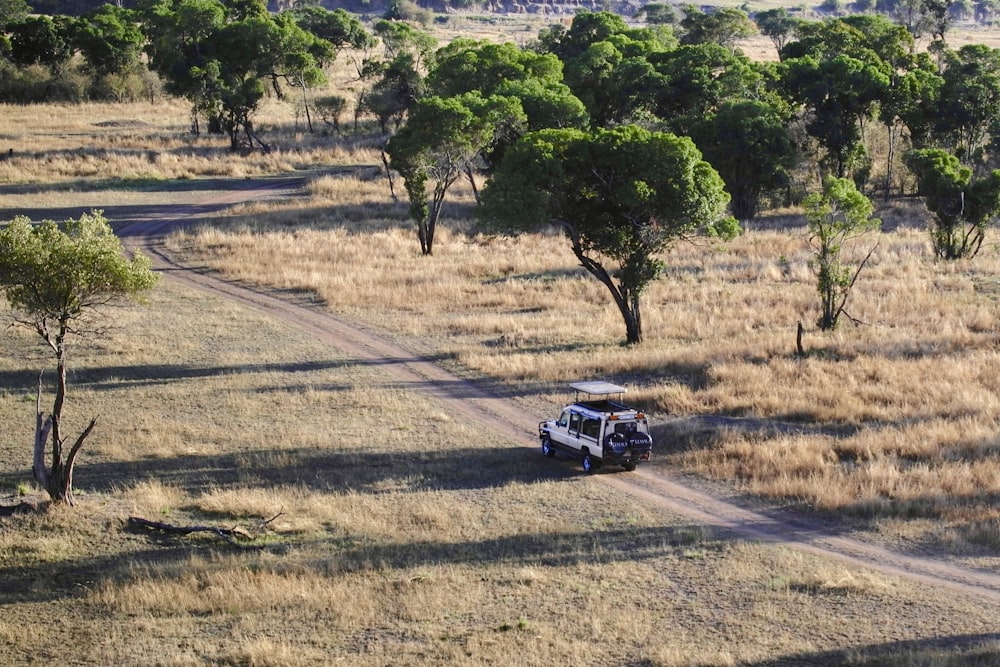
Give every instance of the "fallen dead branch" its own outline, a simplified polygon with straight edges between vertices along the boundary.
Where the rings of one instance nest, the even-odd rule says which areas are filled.
[[[250,530],[239,526],[228,528],[206,525],[194,525],[184,526],[155,521],[133,516],[128,517],[127,524],[132,529],[184,535],[195,533],[210,533],[234,545],[242,547],[254,546],[248,543],[258,538],[268,527],[271,523],[284,513],[279,512],[271,518],[261,521],[254,529]]]

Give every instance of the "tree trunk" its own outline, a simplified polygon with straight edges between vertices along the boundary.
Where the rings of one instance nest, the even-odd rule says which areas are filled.
[[[66,365],[60,339],[53,347],[56,351],[57,361],[57,379],[56,394],[51,415],[43,415],[40,406],[42,390],[41,376],[39,377],[38,392],[36,399],[36,425],[33,460],[33,475],[36,480],[46,491],[53,501],[73,505],[73,473],[76,459],[86,440],[96,426],[97,418],[93,418],[64,456],[64,441],[61,435],[60,422],[66,395]],[[45,449],[47,440],[51,442],[51,461],[48,469],[45,465]]]
[[[582,246],[573,226],[564,222],[559,222],[571,240],[573,252],[584,268],[608,288],[623,318],[626,328],[626,344],[631,345],[642,343],[641,313],[638,294],[630,293],[619,287],[605,268],[599,262],[588,256]]]

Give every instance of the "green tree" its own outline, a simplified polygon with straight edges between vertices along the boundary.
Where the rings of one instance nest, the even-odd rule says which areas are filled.
[[[564,64],[564,80],[575,96],[581,100],[586,108],[593,126],[604,126],[629,122],[650,110],[653,102],[653,92],[663,87],[662,76],[655,71],[649,61],[652,54],[664,51],[676,45],[676,40],[671,33],[645,28],[630,28],[620,16],[606,12],[591,13],[585,11],[575,16],[569,30],[557,25],[541,33],[538,47],[542,52],[555,54]]]
[[[59,75],[66,67],[74,53],[72,35],[73,21],[65,17],[29,16],[9,24],[6,29],[10,35],[11,51],[9,57],[15,63],[22,66],[37,65],[45,66],[54,75]]]
[[[758,28],[743,10],[732,7],[719,8],[711,12],[704,12],[692,4],[683,6],[685,17],[680,21],[681,44],[697,44],[714,43],[725,47],[732,51],[736,51],[736,44],[739,40],[751,37],[759,33]]]
[[[542,54],[523,49],[509,42],[503,44],[460,38],[437,50],[434,55],[434,65],[428,75],[427,83],[430,94],[446,97],[476,90],[486,96],[493,94],[502,86],[511,81],[537,80],[551,84],[562,84],[563,64],[554,54]]]
[[[332,46],[334,58],[347,48],[364,49],[374,46],[375,39],[358,19],[342,9],[331,11],[316,5],[295,6],[290,12],[298,25],[308,32]]]
[[[756,13],[753,18],[761,33],[771,40],[780,55],[785,45],[794,37],[800,20],[789,15],[786,9],[782,7],[763,11]]]
[[[936,117],[936,132],[945,146],[965,163],[977,170],[987,161],[991,139],[1000,134],[1000,50],[980,44],[963,46],[956,51],[946,50],[944,54],[943,80]]]
[[[372,82],[369,88],[363,92],[358,104],[358,112],[367,111],[375,115],[383,133],[388,134],[398,128],[412,107],[425,95],[427,67],[437,41],[430,35],[420,31],[405,23],[385,20],[379,20],[374,27],[374,35],[384,43],[382,56],[366,58],[362,66],[361,79]]]
[[[518,132],[526,120],[519,103],[512,98],[497,96],[483,98],[477,91],[450,98],[431,97],[420,100],[411,113],[406,124],[391,138],[386,149],[390,157],[390,165],[403,176],[410,203],[410,214],[416,224],[422,254],[431,256],[436,228],[448,190],[457,178],[469,172],[474,162],[510,132]]]
[[[88,68],[95,76],[115,81],[111,86],[119,102],[125,99],[128,78],[137,74],[143,66],[141,60],[142,50],[146,40],[135,12],[108,3],[77,20],[73,36],[74,44],[86,60]]]
[[[527,120],[525,131],[547,128],[570,127],[584,127],[589,117],[583,104],[563,82],[563,63],[552,54],[542,54],[522,49],[511,43],[500,44],[459,38],[436,52],[433,59],[434,65],[426,78],[429,94],[445,97],[455,96],[470,92],[477,92],[485,98],[496,95],[514,98],[519,101]],[[486,170],[499,161],[506,147],[519,138],[520,134],[509,134],[486,155]]]
[[[682,135],[690,134],[692,126],[701,122],[705,116],[713,114],[725,101],[766,98],[766,66],[751,62],[747,57],[715,42],[680,46],[672,50],[650,55],[649,60],[659,78],[658,85],[649,92],[653,100],[653,113],[665,122],[672,132]]]
[[[846,55],[839,55],[831,59],[821,59],[810,56],[783,61],[782,84],[790,101],[801,104],[810,113],[805,129],[827,150],[827,160],[833,173],[839,178],[856,172],[858,165],[864,163],[859,159],[865,154],[860,128],[863,121],[871,116],[890,85],[889,76],[879,67]]]
[[[718,111],[693,127],[691,135],[706,159],[719,172],[732,198],[731,209],[734,216],[743,223],[756,217],[764,193],[787,183],[787,172],[794,165],[795,147],[787,128],[785,115],[773,105],[758,101],[731,101],[723,104]]]
[[[25,0],[0,0],[0,32],[6,29],[7,24],[24,19],[33,11]]]
[[[323,79],[316,53],[331,50],[330,44],[301,29],[290,14],[269,15],[263,3],[253,0],[224,4],[217,0],[154,0],[143,12],[146,32],[150,39],[149,51],[153,68],[168,80],[170,91],[192,100],[194,116],[204,112],[229,136],[231,150],[257,145],[265,150],[269,148],[253,130],[253,118],[265,93],[265,83],[270,83],[279,97],[283,94],[277,82],[284,81],[292,85],[312,86]]]
[[[861,193],[850,179],[828,177],[824,182],[823,191],[809,196],[803,201],[810,234],[810,245],[813,251],[813,269],[817,277],[817,286],[820,297],[821,313],[817,323],[821,330],[832,330],[837,326],[840,316],[845,314],[847,300],[862,270],[876,249],[877,243],[862,257],[862,247],[868,234],[880,228],[882,221],[871,217],[873,206],[870,200]]]
[[[49,220],[33,226],[27,217],[18,217],[0,232],[0,284],[16,322],[34,331],[55,356],[56,366],[55,396],[51,413],[45,416],[40,409],[41,385],[37,401],[33,475],[54,501],[73,504],[73,468],[80,450],[96,425],[95,416],[71,445],[67,446],[63,417],[67,391],[67,339],[100,335],[102,308],[133,299],[154,286],[158,278],[151,270],[149,258],[136,254],[129,260],[123,255],[121,244],[100,212],[92,212],[61,226]],[[45,466],[45,449],[49,441],[50,464]]]
[[[623,318],[629,345],[643,341],[641,297],[650,283],[661,275],[665,265],[660,255],[676,241],[701,229],[727,237],[739,231],[735,221],[724,215],[729,198],[721,178],[701,156],[691,139],[630,126],[621,126],[613,129],[577,130],[545,130],[528,134],[510,149],[484,191],[479,216],[492,229],[508,233],[528,232],[553,223],[564,230],[581,265],[608,288]]]
[[[988,225],[1000,212],[1000,170],[991,171],[984,177],[975,179],[973,169],[962,164],[957,157],[941,149],[919,149],[910,151],[904,157],[907,166],[917,177],[919,194],[925,198],[925,203],[932,216],[931,234],[933,246],[938,257],[945,259],[973,258],[981,248]]]
[[[75,44],[86,59],[89,66],[97,75],[101,76],[132,73],[138,67],[145,39],[134,12],[108,3],[79,19],[74,34]]]

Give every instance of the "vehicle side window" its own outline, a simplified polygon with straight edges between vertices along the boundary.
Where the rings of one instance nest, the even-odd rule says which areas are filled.
[[[581,416],[577,413],[571,413],[569,423],[569,432],[578,432],[580,429]]]
[[[584,419],[582,427],[582,433],[587,436],[596,439],[598,438],[600,430],[600,420],[594,419]]]

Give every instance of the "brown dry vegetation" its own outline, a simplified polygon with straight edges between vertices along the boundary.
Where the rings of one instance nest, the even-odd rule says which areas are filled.
[[[115,339],[75,351],[69,419],[102,417],[77,471],[80,505],[0,519],[0,662],[7,664],[313,665],[500,664],[549,665],[989,665],[1000,659],[994,610],[980,601],[781,548],[736,540],[641,504],[604,484],[460,420],[377,367],[339,354],[290,325],[166,281],[143,309],[115,312]],[[776,212],[730,245],[679,245],[666,258],[671,269],[645,299],[646,344],[624,349],[622,323],[601,287],[576,266],[565,242],[555,233],[502,240],[473,233],[469,191],[455,192],[433,257],[422,257],[402,203],[392,201],[370,143],[307,136],[291,128],[293,111],[276,104],[265,111],[280,148],[269,156],[229,157],[221,139],[187,137],[185,104],[74,107],[70,125],[65,108],[0,108],[0,133],[16,151],[0,168],[0,207],[57,217],[95,206],[126,219],[133,209],[204,196],[214,179],[297,170],[310,176],[304,198],[239,207],[171,240],[173,251],[235,279],[313,297],[324,307],[383,330],[415,351],[517,387],[527,404],[555,409],[569,380],[597,377],[628,383],[631,396],[655,414],[659,446],[652,467],[694,475],[778,503],[839,517],[838,528],[995,569],[1000,546],[997,315],[1000,258],[993,244],[971,263],[941,263],[931,258],[919,206],[901,201],[880,212],[888,229],[848,308],[862,323],[826,335],[812,330],[816,298],[798,212]],[[35,500],[28,469],[37,372],[51,363],[25,333],[5,329],[6,354],[0,361],[0,493]],[[183,538],[134,533],[124,523],[129,514],[163,521],[261,529],[253,548],[240,548],[206,535]],[[796,323],[808,325],[805,358],[793,355]]]

